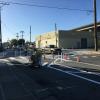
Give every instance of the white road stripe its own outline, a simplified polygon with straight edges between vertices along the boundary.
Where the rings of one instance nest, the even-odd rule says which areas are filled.
[[[0,62],[9,62],[9,60],[5,59],[0,59]]]
[[[98,56],[90,56],[94,58]]]
[[[100,73],[96,72],[87,71],[76,68],[75,68],[68,66],[60,64],[56,64],[56,62],[55,65],[60,65],[60,66],[68,68],[79,71],[79,72],[74,71],[70,71],[70,72],[75,73],[82,73],[91,74],[95,75],[100,76]],[[50,65],[54,65],[55,64],[50,64]]]
[[[74,74],[66,71],[64,71],[60,69],[52,67],[49,65],[47,67],[61,72],[65,73],[78,78],[83,79],[90,82],[100,85],[100,82],[87,78]]]
[[[79,69],[68,66],[59,64],[54,64],[56,65],[60,65],[60,66],[68,68],[76,71],[77,70],[78,71],[82,71],[80,70]]]
[[[9,63],[6,64],[9,65],[13,66],[15,64]]]

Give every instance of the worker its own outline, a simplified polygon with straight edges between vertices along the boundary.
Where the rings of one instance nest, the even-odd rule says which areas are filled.
[[[35,65],[39,67],[41,66],[42,53],[40,50],[34,49],[34,51],[31,57],[32,63],[35,67]]]

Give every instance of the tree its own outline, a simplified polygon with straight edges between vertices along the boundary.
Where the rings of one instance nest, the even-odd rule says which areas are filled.
[[[12,47],[13,46],[17,46],[18,41],[16,40],[18,39],[12,39],[11,42]]]
[[[19,39],[18,41],[18,45],[25,45],[25,40],[23,39]]]
[[[28,45],[31,43],[28,41],[27,40],[25,44]]]

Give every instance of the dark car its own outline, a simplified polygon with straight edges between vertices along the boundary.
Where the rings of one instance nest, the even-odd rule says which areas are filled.
[[[62,51],[61,48],[55,48],[54,52],[52,53],[57,54],[61,54]]]

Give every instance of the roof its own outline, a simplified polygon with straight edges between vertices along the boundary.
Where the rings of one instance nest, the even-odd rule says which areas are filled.
[[[83,26],[73,29],[71,30],[74,31],[93,31],[94,29],[94,24],[92,24],[94,23]],[[100,31],[100,22],[97,22],[97,31]]]

